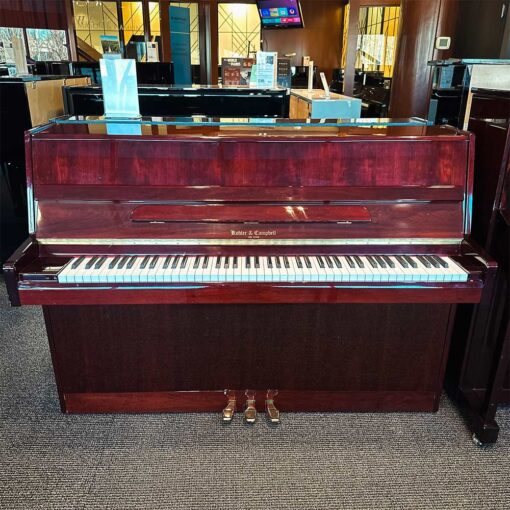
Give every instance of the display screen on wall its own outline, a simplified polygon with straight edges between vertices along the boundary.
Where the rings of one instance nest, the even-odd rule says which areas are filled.
[[[273,29],[278,28],[303,28],[304,25],[301,8],[299,0],[257,0],[257,5],[263,28],[269,28]]]

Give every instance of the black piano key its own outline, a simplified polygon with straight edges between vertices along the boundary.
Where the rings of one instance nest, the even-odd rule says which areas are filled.
[[[269,269],[273,269],[273,266],[272,257],[268,257],[267,260],[267,264]]]
[[[381,256],[377,255],[373,257],[375,258],[375,259],[382,269],[387,267],[385,260]]]
[[[121,258],[120,256],[115,256],[113,260],[110,263],[108,267],[109,269],[113,269],[117,263],[118,263]],[[148,260],[148,257],[147,258]]]
[[[395,257],[401,266],[405,269],[407,269],[409,266],[408,262],[405,260],[403,256],[399,255],[398,255]]]
[[[258,269],[260,268],[260,260],[259,256],[255,256],[255,268]]]
[[[77,269],[80,264],[82,263],[85,258],[84,256],[81,256],[73,262],[71,266],[71,269]]]
[[[99,257],[95,256],[89,260],[85,266],[85,269],[91,269],[92,267],[97,261]]]
[[[333,262],[331,258],[332,257],[326,256],[324,258],[328,267],[328,268],[332,269],[334,266],[333,267]]]
[[[342,268],[342,264],[338,256],[333,256],[333,260],[337,268]],[[354,267],[353,265],[352,267]]]
[[[238,257],[236,256],[234,257],[233,258],[233,267],[234,269],[238,269]]]
[[[312,267],[311,261],[310,261],[309,257],[305,256],[304,258],[305,264],[308,269],[311,269]]]
[[[283,258],[284,262],[284,266],[286,269],[290,269],[290,263],[288,257],[284,256]]]
[[[150,260],[150,256],[145,256],[142,261],[140,265],[140,269],[145,269]]]
[[[201,258],[202,257],[195,257],[195,260],[193,265],[193,269],[198,269],[200,264]]]
[[[346,256],[346,259],[348,264],[350,268],[355,268],[355,263],[352,257],[350,256]]]
[[[276,264],[276,268],[281,269],[282,265],[281,266],[281,261],[279,256],[276,256],[275,259]]]
[[[159,256],[154,256],[151,261],[149,267],[150,270],[153,270],[156,266],[159,259]]]
[[[425,256],[425,257],[434,268],[440,268],[441,266],[437,260],[432,256]]]
[[[418,260],[427,268],[431,268],[432,266],[430,262],[423,256],[417,256]]]
[[[209,260],[209,256],[205,256],[203,263],[203,269],[204,269],[208,268]]]
[[[169,266],[172,258],[172,256],[167,256],[163,264],[163,268],[164,270],[168,269]],[[128,267],[129,269],[129,264]]]
[[[251,267],[251,257],[246,257],[245,266],[248,269],[252,268]]]
[[[224,264],[224,268],[227,269],[229,268],[230,261],[230,257],[226,256],[228,257],[224,257],[225,259]]]
[[[356,255],[353,256],[353,257],[355,261],[358,265],[359,268],[364,268],[364,263],[360,257]]]
[[[99,259],[96,263],[94,269],[96,269],[96,270],[101,268],[106,260],[106,256],[103,256],[99,258]]]
[[[217,257],[216,258],[215,269],[220,269],[221,267],[221,257],[219,256]]]
[[[137,257],[133,256],[132,255],[129,259],[128,263],[126,267],[128,269],[132,269],[137,259]]]
[[[409,264],[412,268],[418,268],[418,265],[416,261],[411,258],[411,256],[405,255],[403,255],[404,258]]]
[[[182,263],[181,261],[180,269],[184,269],[187,265],[189,259],[188,256],[183,256]]]
[[[175,256],[175,258],[173,260],[171,267],[171,269],[176,269],[180,260],[180,256]]]
[[[303,268],[303,264],[301,258],[302,257],[296,257],[296,263],[298,268],[301,269]]]
[[[371,256],[367,256],[367,258],[370,264],[373,268],[378,268],[377,261]]]
[[[385,261],[390,268],[395,268],[395,264],[392,259],[388,256],[386,255],[384,255],[382,256]]]
[[[321,256],[316,256],[316,259],[318,263],[320,268],[322,269],[325,268],[324,260],[323,260]]]
[[[434,255],[435,256],[431,256],[437,261],[438,265],[439,263],[442,267],[447,268],[449,267],[448,261],[447,263],[445,260],[438,256]]]
[[[117,269],[123,269],[125,265],[129,259],[129,256],[124,256],[119,263]]]

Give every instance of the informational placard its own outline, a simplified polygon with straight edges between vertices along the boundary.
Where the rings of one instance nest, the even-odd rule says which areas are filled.
[[[108,59],[120,59],[121,55],[120,42],[118,37],[113,35],[100,35],[100,39],[103,52],[103,58]]]
[[[170,6],[170,38],[172,55],[172,59],[174,63],[174,79],[176,85],[191,85],[191,55],[190,32],[190,8]]]
[[[136,62],[132,59],[100,59],[100,66],[104,100],[105,116],[111,118],[131,118],[140,116],[137,82],[136,67]]]
[[[277,85],[282,88],[291,88],[292,72],[291,63],[290,59],[286,58],[278,58],[277,65]]]
[[[257,54],[257,87],[270,88],[276,88],[277,68],[277,64],[278,54],[275,52],[265,52],[259,51]]]
[[[158,43],[156,42],[148,42],[147,45],[147,62],[159,62],[159,58]]]
[[[246,58],[235,57],[231,58],[222,58],[222,84],[226,86],[246,86],[250,85],[251,76],[253,65],[255,64],[255,60],[251,58]]]
[[[19,76],[24,76],[28,75],[28,68],[26,58],[26,51],[22,39],[19,37],[13,36],[11,40],[13,52],[14,60],[16,68],[16,74]]]

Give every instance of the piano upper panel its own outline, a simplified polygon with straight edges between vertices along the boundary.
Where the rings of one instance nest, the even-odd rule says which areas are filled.
[[[59,125],[32,135],[33,186],[36,197],[41,193],[40,186],[52,185],[105,186],[189,186],[254,187],[433,186],[442,185],[465,186],[468,139],[467,134],[443,127],[330,128],[307,130],[248,128],[200,128],[178,129],[174,126],[164,126],[166,134],[150,134],[117,136],[93,132],[105,126],[90,126],[89,132],[80,133],[87,126]]]

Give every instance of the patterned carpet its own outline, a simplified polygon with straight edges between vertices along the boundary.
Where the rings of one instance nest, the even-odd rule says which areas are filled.
[[[510,505],[510,408],[499,412],[501,430],[499,444],[485,448],[475,447],[455,407],[444,397],[439,414],[284,414],[281,425],[274,428],[261,419],[251,427],[238,420],[225,427],[216,415],[121,415],[65,416],[59,413],[53,376],[40,308],[30,307],[9,309],[4,291],[0,290],[0,509],[182,509],[321,509],[417,509],[508,509]]]

